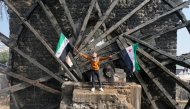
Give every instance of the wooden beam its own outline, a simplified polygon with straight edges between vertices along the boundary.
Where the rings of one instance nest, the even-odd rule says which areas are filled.
[[[91,2],[88,10],[85,18],[83,22],[83,24],[80,31],[79,35],[75,44],[75,47],[78,48],[80,44],[82,38],[84,34],[84,32],[86,28],[88,22],[92,11],[97,0],[92,0]]]
[[[66,4],[66,1],[64,0],[59,0],[59,1],[64,9],[66,15],[73,29],[73,31],[76,39],[77,35],[75,24],[73,20],[69,10]]]
[[[186,21],[188,22],[185,22],[176,26],[177,27],[173,27],[165,30],[160,31],[158,34],[155,34],[151,36],[143,36],[139,38],[142,40],[150,40],[152,38],[157,38],[166,33],[176,30],[180,29],[184,27],[188,27],[186,26],[190,25],[190,21]]]
[[[38,2],[40,6],[43,10],[51,23],[54,28],[58,34],[59,35],[60,35],[62,31],[61,28],[58,23],[56,19],[53,14],[48,7],[49,6],[44,5],[42,1],[40,0],[38,0]]]
[[[180,19],[184,24],[187,20],[185,16],[181,10],[177,11],[176,10],[176,14]],[[173,8],[177,5],[176,4],[172,2],[174,1],[169,0],[162,0],[172,8]],[[187,29],[190,34],[190,26],[186,26]]]
[[[29,19],[31,15],[34,11],[38,5],[37,2],[39,0],[35,1],[33,5],[32,5],[27,13],[26,12],[25,19],[28,20]],[[18,30],[17,35],[16,33],[17,41],[19,40],[19,36],[20,36],[24,28],[24,27],[23,23],[22,23]]]
[[[36,36],[37,40],[38,38],[50,53],[56,60],[66,71],[67,73],[73,81],[77,81],[77,80],[72,74],[61,60],[54,55],[54,52],[44,40],[34,28],[22,17],[21,18],[21,14],[12,6],[10,2],[7,1],[9,0],[4,0],[4,2],[9,8],[10,9],[17,15],[20,20],[24,23],[26,27],[28,27],[29,30],[33,32],[32,33]]]
[[[128,35],[133,33],[148,25],[166,16],[174,12],[187,6],[190,4],[190,0],[187,1],[182,3],[181,5],[177,6],[169,11],[165,13],[150,20],[149,20],[146,22],[136,27],[135,28],[128,31],[124,33],[122,33]]]
[[[49,20],[56,31],[58,35],[57,35],[59,38],[61,32],[62,33],[63,33],[61,28],[56,19],[52,13],[49,9],[48,6],[44,5],[42,1],[40,0],[38,2],[39,4],[42,8]],[[83,80],[83,77],[81,76],[82,74],[78,68],[77,64],[76,64],[75,60],[72,59],[74,59],[72,55],[69,53],[69,57],[74,65],[76,69],[79,74],[81,80]],[[61,60],[58,60],[61,65],[63,63],[59,61]]]
[[[128,19],[133,15],[144,6],[151,0],[146,0],[143,2],[134,9],[128,14],[125,16],[119,21],[105,32],[96,39],[89,45],[87,46],[89,47],[93,47],[94,46],[104,38],[116,29]]]
[[[124,37],[133,41],[133,42],[137,42],[142,45],[155,51],[161,54],[162,55],[163,55],[175,61],[176,61],[177,64],[190,68],[190,63],[184,61],[184,59],[180,57],[177,57],[166,52],[162,50],[147,43],[134,37],[130,35],[124,35]]]
[[[151,72],[147,69],[146,68],[145,63],[143,63],[139,57],[137,57],[138,59],[139,64],[141,67],[152,80],[155,84],[165,96],[176,109],[182,109],[179,105],[175,100],[176,99],[172,99],[172,98],[167,91],[163,88],[161,84],[158,80],[158,79],[155,78],[152,72]]]
[[[14,94],[15,93],[10,92],[11,97],[15,107],[15,109],[20,109],[19,105]]]
[[[8,37],[4,36],[1,32],[0,35],[0,40],[6,45],[11,48],[18,53],[23,57],[27,59],[28,61],[32,63],[39,68],[54,78],[60,82],[63,83],[64,81],[59,77],[49,70],[34,59],[32,58],[28,55],[27,55],[19,49],[18,48],[14,46],[14,42],[11,42],[11,41]]]
[[[18,74],[5,70],[0,68],[0,72],[4,74],[6,74],[12,77],[20,80],[28,83],[40,88],[41,89],[45,90],[46,91],[50,92],[54,94],[61,94],[61,92],[52,88],[40,83],[33,80],[27,78]]]
[[[93,36],[94,34],[99,28],[109,15],[112,11],[113,9],[116,5],[119,0],[114,0],[112,3],[103,15],[101,19],[100,17],[100,19],[96,24],[93,29],[84,40],[79,47],[79,51],[86,45]]]
[[[186,109],[190,109],[190,97],[185,107],[183,108]]]
[[[178,84],[189,92],[190,92],[190,85],[185,82],[179,78],[172,72],[164,66],[162,64],[149,54],[139,47],[139,48],[136,50],[147,58],[151,60],[150,61],[154,62],[158,67],[159,67],[167,74],[177,82]],[[132,41],[128,40],[128,42],[127,40],[128,44],[132,45],[134,43]],[[123,41],[124,39],[125,41],[125,39],[121,37]]]
[[[98,2],[99,1],[96,1],[95,8],[98,12],[99,19],[100,18],[103,16],[99,5]],[[105,23],[102,23],[103,29],[105,32],[107,29]]]
[[[143,62],[137,55],[137,57],[139,64],[141,67],[145,72],[151,79],[154,83],[166,97],[170,102],[176,109],[181,109],[181,108],[175,100],[173,99],[172,98],[166,90],[162,87],[160,82],[155,78],[153,74],[150,70],[146,68],[145,63],[143,63]],[[117,41],[117,43],[121,43],[124,47],[125,48],[129,47],[128,46],[124,41],[124,39],[119,37],[119,41]],[[138,49],[140,49],[139,47]]]
[[[21,90],[22,90],[31,86],[33,86],[31,84],[24,82],[18,84],[5,88],[0,90],[0,94],[1,94],[11,91],[11,92],[15,92]],[[45,82],[53,78],[50,76],[45,76],[41,78],[40,78],[34,81],[39,82]],[[55,75],[59,75],[58,76],[62,74],[63,73],[58,73]]]
[[[151,104],[153,108],[154,109],[158,109],[158,107],[157,107],[155,102],[152,96],[148,90],[148,88],[140,75],[139,72],[134,72],[135,75],[141,85],[143,89]]]

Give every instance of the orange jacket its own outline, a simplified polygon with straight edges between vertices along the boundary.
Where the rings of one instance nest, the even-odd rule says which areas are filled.
[[[94,70],[99,70],[99,65],[100,61],[105,60],[109,58],[109,56],[104,57],[100,57],[92,58],[84,54],[80,55],[90,61],[91,65],[91,69]]]

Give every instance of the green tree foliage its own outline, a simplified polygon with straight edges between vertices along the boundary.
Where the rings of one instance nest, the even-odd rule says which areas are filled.
[[[9,59],[9,52],[7,51],[3,51],[5,52],[0,52],[0,63],[7,64]]]

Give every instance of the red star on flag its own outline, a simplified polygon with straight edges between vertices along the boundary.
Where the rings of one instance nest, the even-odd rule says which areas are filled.
[[[133,57],[130,59],[134,60],[134,57]]]
[[[66,38],[66,42],[69,42],[68,38],[67,40]]]
[[[132,52],[132,49],[129,49],[128,52]]]
[[[60,52],[57,53],[60,54]]]

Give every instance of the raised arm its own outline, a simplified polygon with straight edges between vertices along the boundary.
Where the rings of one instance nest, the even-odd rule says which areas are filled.
[[[115,55],[119,53],[120,52],[117,52],[109,56],[101,57],[99,58],[100,62],[101,60],[105,60],[111,58]]]
[[[88,56],[80,52],[79,51],[80,56],[81,56],[87,59],[88,60],[92,59]]]

